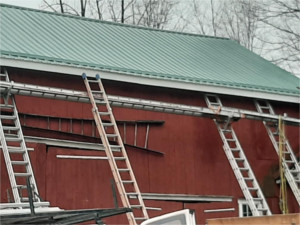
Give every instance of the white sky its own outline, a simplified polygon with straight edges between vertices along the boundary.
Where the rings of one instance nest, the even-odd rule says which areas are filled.
[[[0,3],[4,3],[6,4],[20,6],[29,8],[40,9],[40,6],[42,2],[42,0],[0,0]]]

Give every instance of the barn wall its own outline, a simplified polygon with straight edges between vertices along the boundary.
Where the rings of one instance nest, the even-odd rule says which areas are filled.
[[[180,209],[184,207],[195,209],[198,223],[204,223],[206,218],[229,217],[238,216],[238,208],[237,199],[244,198],[222,148],[222,142],[212,119],[123,108],[113,108],[116,120],[159,120],[165,123],[160,126],[152,126],[149,133],[148,148],[164,153],[160,154],[131,147],[126,148],[140,188],[142,193],[159,193],[233,196],[233,203],[225,203],[185,204],[174,202],[147,201],[146,204],[151,207],[161,207],[164,211],[154,211],[149,214],[154,216]],[[87,155],[96,156],[103,155],[103,152],[88,150],[57,147],[31,143],[35,150],[30,155],[41,196],[55,206],[67,209],[100,208],[113,207],[113,201],[110,180],[112,176],[107,161],[101,160],[59,159],[55,155]],[[279,186],[274,182],[278,175],[278,158],[265,129],[261,121],[242,120],[235,122],[233,126],[270,205],[273,213],[279,213],[278,202]],[[104,80],[104,85],[108,94],[155,100],[199,106],[205,106],[202,93],[176,90],[171,89],[113,82]],[[91,106],[87,104],[23,96],[16,96],[19,113],[71,118],[92,119]],[[71,89],[84,90],[84,85],[81,77],[14,69],[9,71],[11,81]],[[24,135],[67,139],[80,141],[97,142],[97,139],[89,137],[88,132],[84,135],[70,134],[66,131],[58,132],[57,123],[51,122],[52,131],[45,129],[39,129],[35,127],[45,127],[44,121],[36,119],[31,119],[24,128]],[[224,96],[224,105],[246,109],[255,110],[254,102],[250,99]],[[293,148],[299,156],[299,127],[287,126],[287,136]],[[276,103],[274,106],[277,113],[288,113],[289,116],[298,117],[299,113],[297,105]],[[9,188],[5,165],[2,156],[1,161],[1,189],[5,190]],[[145,127],[139,127],[136,145],[143,146],[145,139]],[[231,208],[235,208],[235,212],[204,213],[204,209]],[[291,193],[289,199],[290,212],[299,212],[299,208]],[[134,134],[134,126],[127,130],[127,144],[133,144]],[[124,223],[125,216],[118,216],[107,220],[113,223]],[[1,191],[1,202],[7,201],[6,191]]]

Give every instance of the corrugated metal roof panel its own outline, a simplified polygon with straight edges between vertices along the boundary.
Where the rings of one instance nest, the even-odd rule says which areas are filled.
[[[135,77],[144,76],[155,79],[179,80],[187,82],[239,88],[290,95],[299,95],[299,78],[298,78],[274,65],[229,39],[157,30],[76,17],[5,5],[1,4],[1,57],[77,66],[84,68],[95,68],[101,70],[131,74]]]

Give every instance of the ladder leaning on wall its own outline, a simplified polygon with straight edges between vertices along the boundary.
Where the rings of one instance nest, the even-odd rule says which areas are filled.
[[[130,225],[135,225],[149,218],[148,215],[147,210],[144,203],[132,169],[123,143],[110,105],[99,75],[96,75],[96,80],[87,78],[86,74],[82,75],[92,107],[92,111],[101,140],[105,148],[105,150],[113,175],[116,184],[124,207],[131,208],[133,211],[127,214]],[[101,102],[96,103],[95,98],[102,98]]]
[[[283,152],[282,165],[284,168],[284,172],[285,176],[294,195],[300,207],[300,167],[296,157],[288,141],[285,136],[284,148]],[[265,127],[275,150],[279,156],[279,144],[280,133],[278,127],[278,122],[269,122],[263,121]],[[255,103],[258,112],[263,113],[267,113],[272,115],[276,115],[272,106],[268,101],[260,100],[256,100]]]
[[[222,107],[222,103],[219,97],[215,95],[206,95],[205,98],[208,107],[216,113],[216,117],[214,121],[217,127],[219,133],[223,142],[223,148],[231,166],[239,184],[242,191],[253,215],[254,216],[271,215],[271,212],[254,174],[241,146],[237,137],[231,125],[232,122],[230,116],[226,119],[217,116],[220,111]]]
[[[14,97],[10,92],[9,87],[5,92],[1,94],[1,101],[0,106],[1,110],[0,119],[0,136],[1,148],[3,152],[4,157],[13,194],[14,202],[11,206],[21,208],[25,207],[29,208],[29,197],[33,196],[33,200],[34,206],[48,206],[49,203],[41,201],[38,194],[38,190],[34,176],[28,152],[19,120],[18,113]],[[9,82],[9,78],[6,70],[4,74],[0,74],[1,82]],[[31,189],[33,193],[28,193],[28,185],[30,185]]]

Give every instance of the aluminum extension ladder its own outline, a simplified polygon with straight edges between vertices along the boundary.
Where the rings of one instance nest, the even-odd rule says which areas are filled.
[[[134,211],[126,214],[130,225],[135,225],[149,218],[148,214],[139,189],[132,169],[123,143],[106,94],[99,75],[96,75],[96,80],[87,78],[86,74],[82,74],[88,95],[92,104],[92,111],[101,140],[105,148],[105,150],[113,175],[116,184],[124,207],[130,208]],[[100,99],[101,97],[102,101],[96,103],[95,98]]]
[[[215,95],[206,95],[205,100],[209,108],[216,113],[216,117],[214,120],[222,140],[224,144],[223,148],[231,166],[247,202],[253,215],[254,216],[271,215],[271,212],[254,174],[235,133],[231,125],[231,118],[226,119],[218,117],[218,113],[222,110],[222,105],[221,101],[219,97]]]
[[[0,136],[1,148],[3,152],[4,157],[8,173],[14,199],[14,203],[19,203],[16,205],[25,205],[20,203],[29,203],[29,196],[33,194],[33,198],[34,206],[46,206],[41,201],[38,194],[38,190],[34,176],[28,152],[23,135],[14,97],[10,92],[9,88],[1,95],[1,102],[0,106],[1,110],[0,119]],[[9,78],[7,73],[5,70],[5,74],[0,74],[1,81],[9,82]],[[27,181],[29,177],[30,186],[33,193],[29,193],[27,189],[28,182]]]
[[[285,176],[294,195],[300,207],[300,168],[299,163],[296,158],[292,149],[287,139],[286,138],[285,145],[284,156],[282,160],[283,168],[284,166]],[[264,125],[275,149],[278,155],[279,155],[279,138],[278,123],[274,122],[267,122],[263,121]],[[255,103],[258,112],[263,113],[267,113],[273,115],[275,115],[273,108],[269,102],[267,101],[260,100],[256,100]]]

